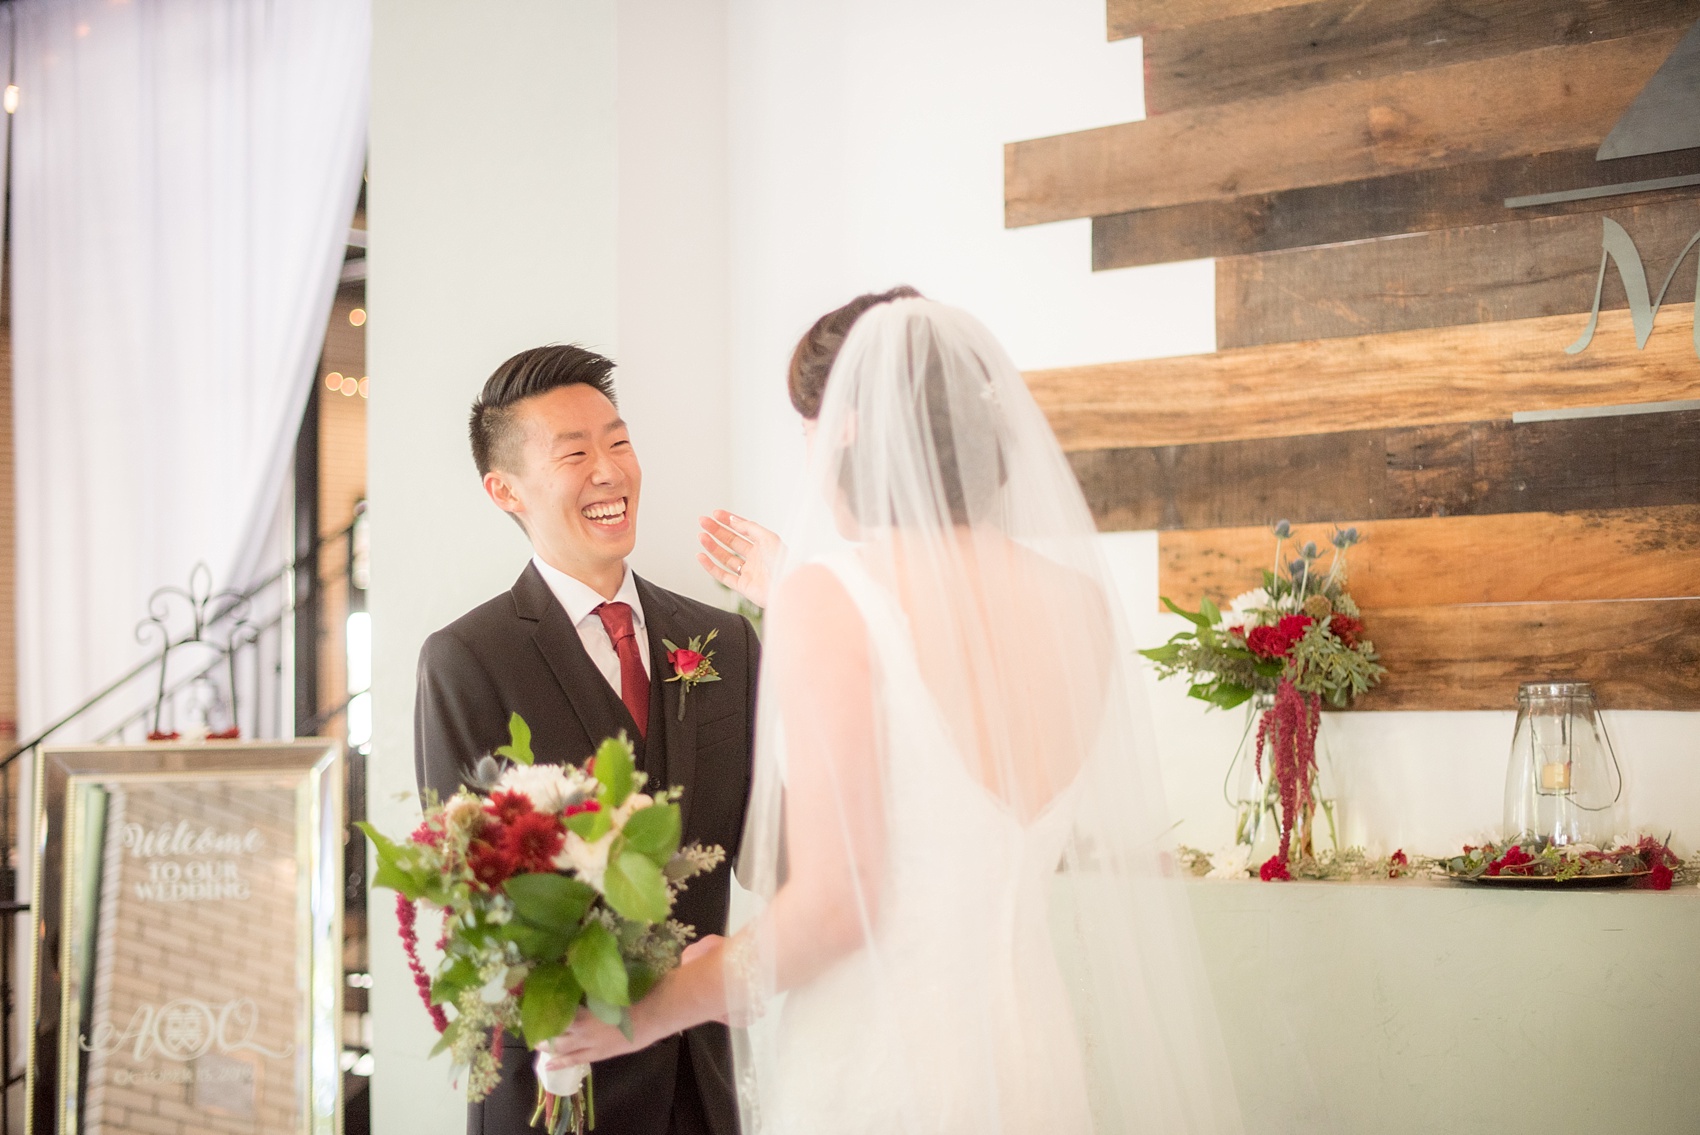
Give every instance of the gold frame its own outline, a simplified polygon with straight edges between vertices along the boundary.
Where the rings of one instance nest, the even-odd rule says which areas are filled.
[[[33,1135],[75,1135],[80,1129],[75,1086],[79,1057],[74,1028],[61,1029],[60,1022],[78,1020],[84,994],[74,976],[70,922],[77,909],[72,890],[80,874],[72,858],[80,846],[88,801],[102,785],[119,782],[230,781],[294,773],[296,870],[296,974],[310,974],[304,1011],[297,1018],[295,1042],[306,1059],[306,1076],[298,1076],[302,1135],[340,1135],[342,1128],[341,1066],[344,765],[341,742],[329,738],[268,742],[151,743],[137,746],[59,747],[41,750],[35,768],[35,863],[32,880],[30,1022],[26,1078],[26,1130]],[[51,1045],[52,1084],[41,1065]],[[71,1085],[67,1114],[67,1079]]]

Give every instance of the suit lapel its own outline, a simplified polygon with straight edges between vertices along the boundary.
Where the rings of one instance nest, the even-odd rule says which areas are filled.
[[[586,652],[575,627],[534,566],[530,564],[513,589],[518,614],[536,623],[533,639],[593,745],[626,729],[641,752],[643,745],[622,702]]]
[[[684,695],[682,682],[667,681],[673,674],[663,639],[668,639],[681,646],[690,636],[689,628],[684,625],[683,615],[671,594],[649,584],[639,576],[637,586],[644,611],[649,640],[652,681],[652,703],[659,690],[661,728],[665,746],[657,746],[657,755],[665,751],[664,766],[653,771],[652,783],[659,787],[679,787],[686,790],[680,803],[682,825],[688,824],[696,755],[696,723],[692,701],[686,697],[684,719],[680,720],[681,699]]]

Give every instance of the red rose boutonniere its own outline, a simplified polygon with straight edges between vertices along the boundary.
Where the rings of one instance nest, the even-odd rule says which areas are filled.
[[[683,648],[664,638],[663,643],[667,650],[667,658],[674,671],[674,675],[665,681],[681,683],[679,720],[683,721],[688,694],[700,683],[720,681],[720,676],[712,664],[714,652],[707,647],[717,635],[717,631],[712,630],[705,636],[693,636]]]

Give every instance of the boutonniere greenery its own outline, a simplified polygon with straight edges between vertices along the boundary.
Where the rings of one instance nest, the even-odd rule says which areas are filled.
[[[712,629],[706,636],[693,636],[683,648],[664,638],[663,643],[667,650],[667,658],[675,673],[665,681],[681,683],[679,721],[684,719],[687,696],[698,684],[719,681],[720,676],[713,666],[714,651],[707,649],[718,633]]]

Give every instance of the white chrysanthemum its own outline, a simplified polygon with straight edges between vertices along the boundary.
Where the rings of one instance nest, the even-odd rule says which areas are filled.
[[[558,765],[513,766],[502,774],[497,784],[497,790],[518,793],[528,798],[537,812],[556,813],[564,809],[579,788],[572,774]]]
[[[591,844],[575,833],[568,831],[563,848],[555,858],[552,865],[558,870],[571,870],[583,881],[601,893],[603,887],[609,853],[613,841],[611,832],[607,835]]]
[[[1247,874],[1252,849],[1248,845],[1237,844],[1219,852],[1211,857],[1212,869],[1207,873],[1208,878],[1224,879],[1243,878]]]
[[[1224,628],[1246,628],[1274,621],[1273,601],[1265,589],[1257,588],[1241,594],[1234,598],[1223,612],[1222,621]]]

